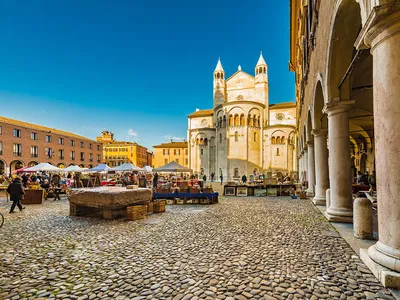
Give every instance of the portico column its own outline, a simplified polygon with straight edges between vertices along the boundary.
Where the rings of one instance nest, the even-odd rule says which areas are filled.
[[[303,179],[305,180],[303,181],[308,181],[308,167],[307,169],[308,165],[307,167],[308,163],[307,165],[308,159],[308,148],[306,144],[304,148],[303,163],[303,169],[304,175],[305,175]]]
[[[307,165],[308,173],[307,177],[308,185],[308,194],[313,195],[314,195],[315,174],[315,161],[314,142],[312,141],[308,141],[307,143],[308,147],[308,151],[307,155],[308,155]]]
[[[327,129],[319,129],[317,130],[313,130],[312,133],[314,135],[315,153],[315,175],[316,179],[315,192],[315,196],[313,200],[314,204],[319,205],[326,206],[326,191],[329,187],[328,157],[327,140]]]
[[[366,26],[365,43],[370,46],[373,57],[373,95],[375,142],[376,153],[375,158],[376,165],[379,241],[368,249],[369,256],[376,262],[396,272],[400,272],[400,178],[399,174],[400,166],[400,130],[400,57],[399,53],[400,45],[400,3],[394,1],[376,8],[376,13],[373,18],[369,18]]]
[[[355,100],[349,100],[345,101],[332,101],[326,104],[324,111],[328,114],[329,146],[329,174],[331,198],[331,206],[326,210],[325,215],[330,221],[339,222],[352,223],[353,215],[352,186],[350,151],[349,126],[348,111]]]

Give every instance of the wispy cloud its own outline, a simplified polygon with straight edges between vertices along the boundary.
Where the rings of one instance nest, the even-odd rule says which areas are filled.
[[[178,141],[182,141],[186,138],[182,137],[178,137],[169,135],[164,136],[165,139],[169,140],[173,139],[171,140]]]
[[[132,137],[135,137],[136,139],[137,135],[137,132],[131,129],[128,130],[128,135]]]

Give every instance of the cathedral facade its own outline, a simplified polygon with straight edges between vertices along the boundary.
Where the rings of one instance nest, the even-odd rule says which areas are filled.
[[[234,180],[255,173],[265,173],[271,171],[291,172],[297,171],[296,162],[296,137],[295,133],[296,119],[296,103],[289,103],[269,104],[268,89],[268,67],[261,53],[255,69],[255,77],[243,71],[240,66],[233,75],[226,79],[224,70],[219,59],[214,74],[214,108],[207,110],[198,110],[188,116],[188,131],[189,165],[195,173],[210,176],[213,172],[216,178],[222,174],[225,180]]]

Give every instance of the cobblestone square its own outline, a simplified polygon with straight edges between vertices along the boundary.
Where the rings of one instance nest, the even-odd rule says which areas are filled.
[[[5,214],[6,222],[0,230],[0,299],[178,299],[394,299],[365,266],[355,253],[308,200],[292,200],[288,198],[220,197],[220,203],[212,206],[189,205],[185,206],[167,206],[167,213],[150,215],[147,220],[134,222],[123,220],[106,221],[94,218],[70,217],[68,200],[48,201],[43,205],[27,206],[26,210],[10,215],[5,200],[0,201],[0,211]]]

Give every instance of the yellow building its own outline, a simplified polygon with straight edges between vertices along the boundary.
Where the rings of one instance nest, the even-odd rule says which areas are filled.
[[[147,148],[138,144],[134,142],[118,141],[114,140],[114,134],[107,131],[103,131],[101,137],[97,137],[97,141],[102,142],[103,144],[103,161],[107,164],[112,167],[118,166],[124,163],[131,163],[139,167],[143,167],[147,165],[151,166],[152,162],[149,161],[148,150]]]
[[[154,150],[154,168],[157,168],[166,164],[173,161],[187,168],[189,164],[188,157],[188,141],[179,142],[175,142],[171,140],[169,143],[164,143],[157,145],[153,146]]]

